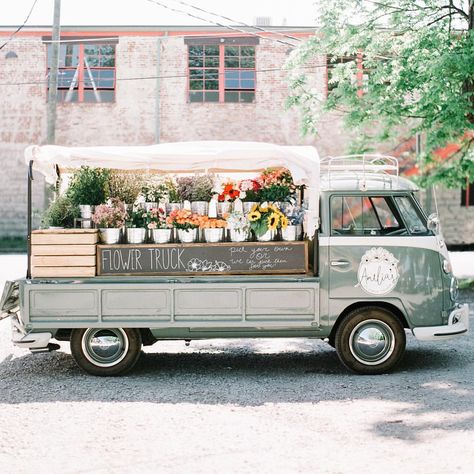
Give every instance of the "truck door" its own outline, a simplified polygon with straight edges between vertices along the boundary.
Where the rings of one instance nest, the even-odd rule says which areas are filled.
[[[331,196],[330,205],[329,274],[329,299],[334,312],[350,303],[348,298],[356,301],[367,300],[386,301],[391,298],[398,299],[421,323],[436,311],[440,314],[440,303],[439,299],[442,295],[441,272],[438,248],[434,237],[427,228],[423,217],[411,195],[390,196],[364,193],[351,195],[338,194]]]

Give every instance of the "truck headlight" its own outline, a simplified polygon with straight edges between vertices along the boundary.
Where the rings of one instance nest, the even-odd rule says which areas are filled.
[[[450,261],[446,259],[444,259],[443,262],[443,271],[448,274],[451,273],[452,273],[452,266]]]
[[[450,289],[449,291],[450,293],[450,297],[453,302],[455,302],[458,296],[458,283],[456,278],[454,277],[452,277],[450,285]]]

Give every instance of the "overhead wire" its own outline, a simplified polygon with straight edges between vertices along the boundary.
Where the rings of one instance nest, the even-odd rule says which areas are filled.
[[[5,42],[1,45],[0,46],[0,50],[4,48],[13,38],[17,33],[23,29],[28,21],[35,6],[38,0],[34,0],[34,1],[29,11],[29,12],[22,25],[19,26]]]
[[[274,38],[267,38],[263,36],[256,33],[241,29],[234,26],[226,25],[225,24],[201,17],[189,12],[172,7],[158,0],[145,0],[152,3],[179,14],[183,14],[192,18],[212,24],[217,26],[249,35],[257,37],[271,40],[285,45],[294,48],[295,46],[294,44]]]

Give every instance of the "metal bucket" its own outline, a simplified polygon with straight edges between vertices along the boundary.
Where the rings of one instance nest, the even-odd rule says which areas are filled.
[[[249,235],[248,231],[231,229],[230,232],[230,240],[233,242],[243,242],[247,240],[249,236]]]
[[[195,201],[191,202],[191,211],[196,214],[203,215],[208,215],[209,205],[210,204],[206,201]]]
[[[259,236],[257,236],[257,240],[261,242],[266,242],[271,241],[273,240],[275,235],[275,231],[271,230],[267,230],[263,235]]]
[[[154,243],[158,244],[167,243],[171,241],[172,231],[172,229],[152,229],[151,232],[151,238]]]
[[[120,228],[100,228],[99,231],[101,242],[105,244],[111,245],[119,243],[120,240],[121,230]]]
[[[144,242],[145,241],[146,233],[146,229],[144,228],[127,228],[126,231],[126,238],[128,243],[131,244],[140,244]]]
[[[182,229],[178,229],[178,237],[181,243],[192,243],[196,241],[198,236],[198,229],[196,228],[194,229],[188,229],[186,230]]]
[[[281,235],[283,240],[286,241],[296,241],[301,239],[302,231],[302,226],[300,225],[288,225],[285,229],[281,228]]]
[[[223,238],[223,228],[207,228],[205,229],[204,230],[204,235],[206,242],[211,243],[213,243],[222,242]]]

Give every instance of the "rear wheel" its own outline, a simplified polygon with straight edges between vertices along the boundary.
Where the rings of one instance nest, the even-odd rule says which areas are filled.
[[[335,337],[335,344],[338,355],[343,364],[352,371],[362,374],[378,374],[387,372],[394,368],[402,357],[405,349],[406,341],[404,329],[398,318],[391,311],[378,307],[363,307],[355,310],[346,315],[337,330]]]
[[[142,344],[139,330],[134,329],[124,328],[112,328],[108,329],[96,328],[89,328],[87,329],[77,329],[72,331],[71,336],[71,352],[77,364],[83,369],[91,374],[101,376],[111,376],[120,375],[131,369],[139,359]]]

